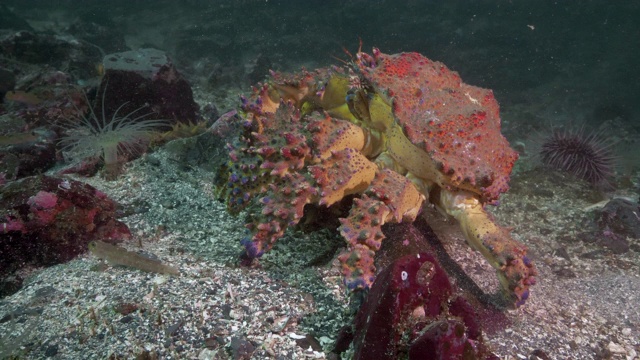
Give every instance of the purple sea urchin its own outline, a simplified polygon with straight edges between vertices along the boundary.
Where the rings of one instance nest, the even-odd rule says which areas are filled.
[[[599,133],[595,132],[586,134],[582,129],[578,130],[555,129],[551,135],[543,142],[540,152],[541,159],[544,164],[556,170],[564,171],[589,182],[594,186],[608,188],[612,186],[610,182],[614,172],[615,158],[611,150],[611,143],[603,138]]]

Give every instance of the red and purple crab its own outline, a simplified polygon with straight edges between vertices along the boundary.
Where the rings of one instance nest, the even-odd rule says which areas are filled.
[[[370,287],[376,276],[374,256],[384,238],[381,228],[384,223],[413,221],[426,203],[431,203],[457,220],[471,246],[482,253],[497,271],[505,296],[517,306],[524,303],[535,280],[536,270],[527,255],[526,247],[512,238],[508,230],[498,225],[485,210],[485,205],[496,203],[500,195],[508,189],[509,176],[517,155],[500,132],[499,106],[491,91],[463,83],[458,74],[439,62],[433,61],[417,53],[384,54],[374,48],[372,55],[359,51],[347,69],[336,67],[287,75],[272,73],[271,80],[257,87],[250,99],[243,99],[244,134],[230,145],[230,162],[225,187],[230,210],[237,212],[249,205],[254,209],[248,227],[252,235],[243,240],[248,258],[258,257],[271,248],[287,227],[297,224],[303,215],[304,206],[311,203],[329,207],[350,196],[354,197],[350,213],[341,220],[340,233],[347,242],[348,248],[339,256],[347,287],[353,289]]]

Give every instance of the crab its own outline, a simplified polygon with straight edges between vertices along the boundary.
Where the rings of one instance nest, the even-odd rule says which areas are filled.
[[[248,236],[242,240],[247,258],[254,259],[268,251],[287,228],[300,222],[307,203],[330,207],[346,198],[354,197],[348,216],[340,219],[339,232],[347,243],[347,249],[339,255],[346,286],[352,290],[369,288],[375,279],[374,256],[384,238],[382,227],[385,223],[414,221],[426,204],[431,203],[458,222],[470,246],[480,252],[496,270],[505,296],[513,304],[520,307],[528,297],[530,285],[535,284],[536,268],[528,257],[526,247],[512,238],[508,230],[498,225],[485,210],[485,205],[497,203],[500,194],[508,190],[509,176],[517,156],[501,133],[498,104],[491,91],[463,83],[458,74],[440,63],[413,52],[387,55],[374,48],[372,55],[359,51],[347,67],[333,67],[289,75],[272,72],[270,80],[256,87],[250,98],[242,98],[243,136],[228,144],[230,160],[224,188],[229,209],[235,213],[249,208]]]

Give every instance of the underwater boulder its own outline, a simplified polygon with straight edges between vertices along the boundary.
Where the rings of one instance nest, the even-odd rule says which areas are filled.
[[[171,123],[196,123],[199,119],[198,113],[199,109],[193,98],[193,93],[190,85],[177,69],[171,60],[163,51],[155,49],[140,49],[138,50],[109,54],[103,58],[104,74],[98,93],[105,95],[97,98],[98,102],[94,108],[103,109],[106,117],[110,117],[117,112],[121,114],[127,114],[142,108],[141,114],[148,113],[158,119],[163,119]]]
[[[607,248],[616,254],[622,254],[628,252],[632,245],[638,246],[637,241],[640,237],[640,220],[637,215],[640,214],[640,206],[637,202],[624,198],[615,198],[607,202],[604,207],[596,212],[594,220],[596,229],[594,234],[590,234],[589,238],[596,241],[599,244]]]
[[[0,173],[6,181],[42,173],[56,164],[56,158],[55,143],[57,136],[54,132],[46,128],[42,127],[25,132],[2,134],[0,132]]]
[[[409,353],[409,359],[451,359],[456,358],[495,359],[494,355],[484,346],[477,314],[469,303],[462,297],[455,295],[446,273],[431,254],[422,252],[417,254],[404,256],[385,268],[377,277],[355,319],[354,342],[355,352],[354,359],[396,359],[401,354]]]

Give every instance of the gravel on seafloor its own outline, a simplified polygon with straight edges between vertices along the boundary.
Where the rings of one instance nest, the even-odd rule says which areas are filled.
[[[134,237],[121,244],[130,250],[142,250],[181,270],[179,277],[146,273],[133,269],[107,266],[89,253],[68,263],[34,271],[21,291],[0,301],[0,354],[24,354],[23,359],[300,359],[327,358],[340,327],[350,323],[349,306],[335,259],[328,265],[318,267],[308,266],[318,254],[327,253],[340,239],[330,231],[307,234],[289,231],[273,250],[262,258],[258,267],[238,267],[239,239],[246,235],[241,216],[232,218],[215,198],[211,185],[211,174],[195,169],[184,172],[164,149],[128,165],[127,171],[118,181],[106,182],[97,177],[79,179],[99,188],[124,206],[129,215],[123,219],[130,227]],[[508,194],[495,212],[500,223],[514,227],[514,237],[528,244],[540,274],[527,305],[508,313],[511,325],[485,336],[489,346],[503,359],[636,359],[640,350],[640,278],[638,272],[639,255],[633,251],[617,259],[636,264],[627,268],[609,266],[612,260],[604,255],[599,261],[572,256],[567,264],[553,252],[558,246],[555,234],[541,235],[540,228],[562,228],[571,215],[564,211],[558,217],[547,216],[539,224],[536,214],[553,212],[559,202],[540,202],[535,210],[526,206],[532,199]],[[442,240],[450,254],[483,289],[494,291],[497,283],[495,273],[481,256],[471,250],[455,230],[442,235]],[[559,277],[554,269],[566,265],[574,276]],[[561,205],[570,208],[582,208],[584,204],[568,204]]]

